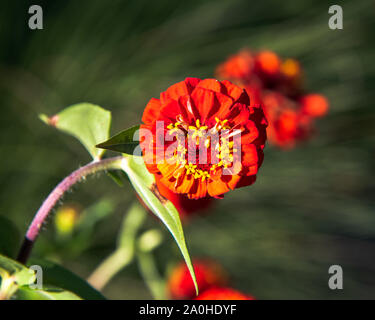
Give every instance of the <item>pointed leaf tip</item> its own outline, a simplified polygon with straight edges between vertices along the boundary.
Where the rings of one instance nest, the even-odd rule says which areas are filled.
[[[115,135],[106,141],[95,146],[98,148],[105,149],[123,153],[130,154],[132,155],[135,149],[139,144],[139,138],[136,136],[140,126],[136,125],[125,130]]]

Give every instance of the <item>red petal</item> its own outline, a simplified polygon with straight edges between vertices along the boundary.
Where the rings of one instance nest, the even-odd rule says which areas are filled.
[[[241,145],[242,151],[241,149],[242,155],[242,162],[243,166],[248,167],[249,167],[258,163],[258,153],[256,148],[255,145],[251,144],[243,144],[245,145]]]
[[[147,105],[143,113],[142,119],[143,123],[147,124],[151,124],[159,117],[161,106],[161,104],[159,99],[152,98]]]
[[[236,188],[238,188],[251,185],[252,184],[256,181],[256,176],[254,175],[250,175],[252,176],[245,176],[241,177],[241,178],[236,185]]]
[[[251,121],[247,121],[245,125],[246,130],[245,131],[242,135],[241,138],[241,143],[244,144],[249,144],[253,142],[254,142],[254,140],[258,138],[259,134],[259,131],[254,122],[250,120]]]
[[[227,80],[220,82],[225,86],[226,92],[223,92],[226,94],[230,96],[235,100],[233,101],[237,101],[243,93],[243,89]]]
[[[198,87],[211,90],[215,92],[222,92],[222,86],[220,82],[218,80],[214,79],[205,79],[201,81],[197,86]]]
[[[208,184],[208,192],[211,196],[216,197],[221,195],[229,191],[229,189],[226,183],[220,180],[216,180],[214,181],[210,181]]]
[[[163,105],[165,103],[169,100],[178,100],[179,97],[190,94],[193,90],[194,88],[201,80],[197,78],[188,78],[184,81],[182,81],[173,85],[168,88],[165,92],[161,93],[160,98],[160,99]]]
[[[191,97],[194,102],[195,107],[198,109],[200,116],[202,125],[206,120],[208,115],[212,109],[218,108],[218,103],[215,98],[215,94],[213,91],[205,89],[198,87],[196,87],[193,92],[192,91]]]
[[[195,180],[192,175],[185,175],[185,176],[180,186],[177,187],[176,190],[179,193],[188,194],[190,191],[193,185]]]

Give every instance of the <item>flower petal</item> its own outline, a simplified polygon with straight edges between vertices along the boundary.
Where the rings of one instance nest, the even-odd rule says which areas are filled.
[[[161,93],[160,98],[162,104],[166,103],[169,100],[178,100],[179,97],[190,94],[193,90],[196,85],[201,81],[199,78],[186,78],[185,80],[175,84],[169,87],[165,92]]]
[[[142,118],[142,122],[146,124],[151,124],[159,117],[161,106],[161,104],[159,99],[152,98],[147,105],[144,111]]]
[[[208,183],[208,185],[207,189],[209,194],[213,197],[217,197],[229,191],[229,188],[226,183],[221,180],[213,180]]]

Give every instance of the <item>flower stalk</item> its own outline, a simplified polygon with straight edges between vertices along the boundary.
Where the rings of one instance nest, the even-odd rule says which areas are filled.
[[[45,200],[37,212],[29,227],[25,236],[24,241],[19,252],[17,259],[20,263],[26,263],[43,224],[56,204],[69,189],[75,184],[83,179],[87,176],[99,172],[114,169],[121,169],[121,165],[124,158],[121,156],[110,158],[100,160],[96,160],[76,170],[60,182]]]

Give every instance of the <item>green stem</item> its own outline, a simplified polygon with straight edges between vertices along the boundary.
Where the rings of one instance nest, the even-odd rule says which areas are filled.
[[[125,216],[119,234],[117,249],[105,259],[89,277],[88,281],[91,285],[100,290],[119,272],[133,261],[135,248],[135,239],[141,226],[142,226],[147,214],[144,208],[137,202],[134,203]]]
[[[89,277],[87,280],[92,286],[99,290],[103,289],[108,282],[120,271],[132,262],[134,256],[133,251],[126,248],[119,248],[106,258]]]
[[[151,252],[141,251],[137,251],[137,257],[140,271],[144,280],[152,295],[156,300],[164,300],[167,298],[166,293],[166,284],[164,280],[160,275],[158,271],[155,263],[154,258]]]

